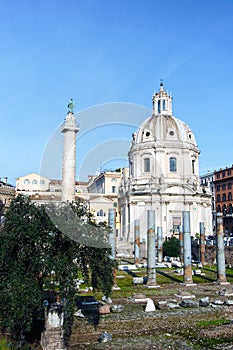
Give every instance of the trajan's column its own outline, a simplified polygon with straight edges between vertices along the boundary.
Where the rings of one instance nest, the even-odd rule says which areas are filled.
[[[76,169],[76,133],[80,130],[78,129],[76,119],[73,112],[74,106],[73,100],[71,99],[68,105],[68,112],[63,125],[62,124],[61,132],[64,133],[64,147],[63,154],[62,177],[62,201],[65,202],[70,201],[70,202],[75,200],[75,191]]]

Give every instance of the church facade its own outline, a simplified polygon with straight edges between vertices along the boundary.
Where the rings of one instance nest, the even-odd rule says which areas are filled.
[[[190,233],[195,239],[200,231],[200,222],[204,222],[206,236],[212,233],[211,204],[211,195],[209,189],[200,186],[198,161],[200,152],[198,148],[194,134],[186,124],[172,115],[172,95],[165,91],[162,82],[160,88],[152,97],[153,105],[152,115],[141,124],[137,131],[133,134],[131,146],[128,154],[129,164],[129,174],[123,177],[119,190],[119,204],[121,216],[121,241],[132,245],[133,249],[135,220],[139,220],[140,240],[146,240],[147,234],[147,210],[155,210],[155,226],[162,228],[163,239],[179,234],[182,230],[182,214],[185,210],[190,212]]]

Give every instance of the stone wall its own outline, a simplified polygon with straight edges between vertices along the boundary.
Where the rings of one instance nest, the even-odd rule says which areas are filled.
[[[216,263],[216,246],[214,245],[212,246],[206,246],[205,251],[205,259],[207,263],[211,264]],[[225,246],[225,261],[228,266],[230,265],[233,266],[233,247],[231,247],[227,246],[226,248]]]

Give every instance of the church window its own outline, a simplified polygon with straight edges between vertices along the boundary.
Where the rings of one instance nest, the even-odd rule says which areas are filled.
[[[169,161],[170,163],[170,172],[176,172],[177,170],[176,158],[175,157],[171,157]]]
[[[161,113],[161,100],[158,100],[158,113]]]
[[[144,172],[150,172],[150,159],[149,158],[145,158],[144,161]]]
[[[116,186],[112,186],[112,193],[116,193]]]
[[[195,160],[192,160],[192,173],[195,174]]]
[[[166,109],[166,102],[167,101],[163,100],[163,111],[167,110]]]
[[[174,131],[170,131],[169,133],[172,137],[174,135]]]
[[[30,180],[29,179],[25,179],[24,182],[24,184],[30,184]]]
[[[132,177],[133,173],[133,164],[131,160],[129,163],[129,175],[131,175]]]
[[[150,132],[147,131],[146,133],[146,137],[149,137],[150,136]]]

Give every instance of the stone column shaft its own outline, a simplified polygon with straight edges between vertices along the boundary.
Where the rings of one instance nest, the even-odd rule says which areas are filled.
[[[62,202],[71,201],[75,201],[75,192],[76,170],[76,134],[79,130],[76,124],[76,119],[72,113],[68,113],[64,123],[61,130],[64,134],[64,147],[63,154],[62,177]]]
[[[192,271],[191,252],[191,245],[190,226],[190,212],[188,211],[184,211],[183,214],[183,240],[184,260],[184,272],[183,281],[186,285],[187,284],[193,283],[192,276]]]
[[[108,225],[111,229],[109,233],[109,244],[111,248],[112,252],[111,255],[111,257],[114,261],[116,258],[116,238],[115,240],[116,234],[115,236],[116,230],[115,218],[116,216],[116,210],[114,209],[109,209],[108,212]]]
[[[157,238],[158,246],[157,244],[158,254],[158,262],[160,262],[161,263],[163,259],[163,247],[162,232],[162,227],[157,227]]]
[[[217,281],[221,283],[222,282],[226,282],[226,273],[225,262],[224,245],[224,241],[223,224],[223,220],[222,213],[217,213],[216,220],[217,237],[216,238],[217,259]]]
[[[156,284],[156,258],[155,237],[155,211],[153,210],[148,210],[147,213],[147,285],[151,285],[152,286]]]
[[[200,240],[199,244],[200,248],[200,261],[201,263],[205,263],[205,233],[204,222],[200,222]]]
[[[183,243],[183,238],[182,225],[180,225],[179,228],[179,238],[180,254],[180,260],[182,264],[184,261],[184,256],[183,258],[184,254]]]
[[[134,220],[134,233],[135,237],[134,246],[134,263],[137,264],[139,263],[140,259],[140,233],[139,220]]]

